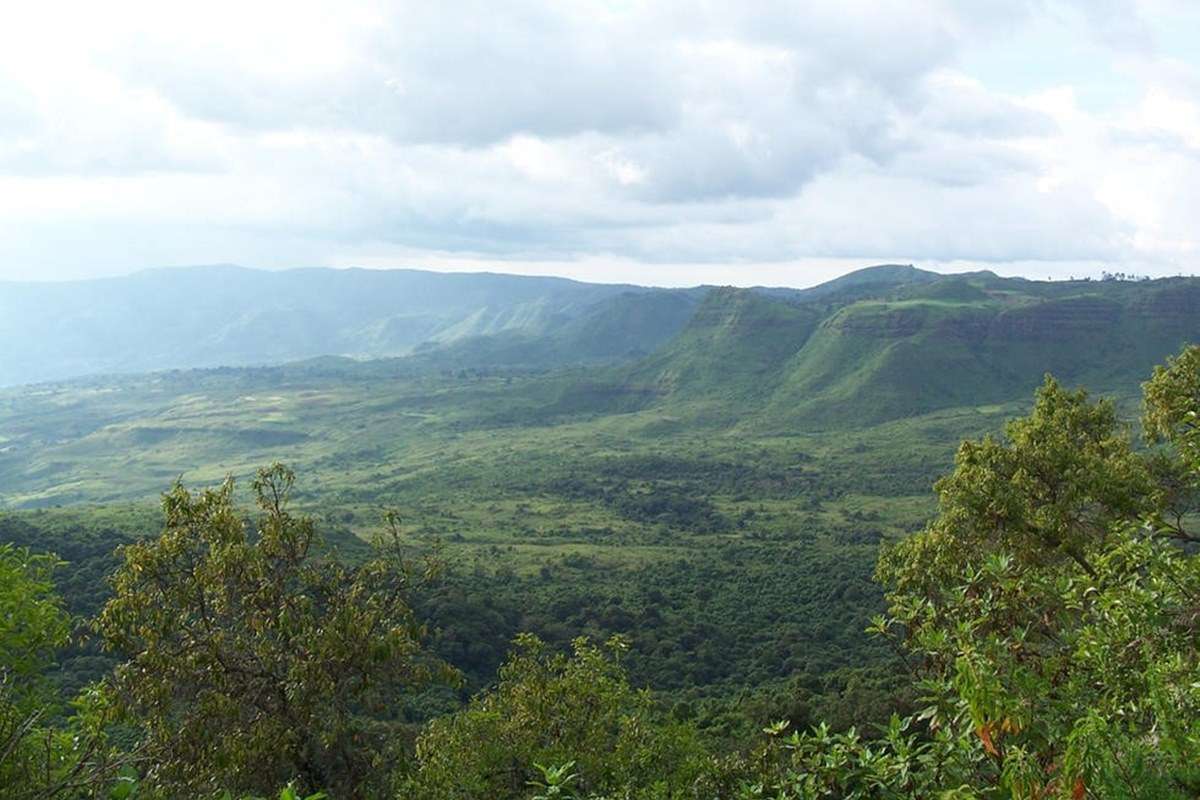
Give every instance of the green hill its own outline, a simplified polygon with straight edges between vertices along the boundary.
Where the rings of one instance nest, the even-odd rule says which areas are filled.
[[[658,394],[690,399],[718,394],[733,399],[751,399],[763,396],[779,380],[778,368],[810,335],[819,318],[813,308],[770,299],[752,291],[723,288],[712,289],[681,334],[658,351],[629,369],[627,378],[631,383],[652,386]]]
[[[706,407],[708,417],[762,430],[815,429],[879,423],[947,408],[1008,402],[1028,396],[1046,372],[1105,391],[1134,392],[1151,367],[1186,343],[1200,339],[1200,281],[1192,279],[1050,283],[1001,278],[986,272],[940,277],[888,267],[895,282],[841,279],[841,289],[804,294],[714,288],[680,335],[653,354],[598,381],[568,388],[566,407],[589,408],[578,396],[591,393],[595,409]]]
[[[819,299],[844,301],[860,297],[868,297],[887,292],[903,286],[919,286],[938,281],[943,277],[938,273],[924,270],[909,265],[885,264],[863,268],[815,286],[803,289],[757,288],[757,292],[786,299],[813,301]]]

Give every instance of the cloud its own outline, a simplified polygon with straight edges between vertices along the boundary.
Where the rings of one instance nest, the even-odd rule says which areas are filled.
[[[832,0],[758,3],[585,0],[575,3],[281,2],[218,2],[201,6],[139,2],[91,7],[25,6],[0,35],[0,278],[124,271],[151,264],[228,261],[273,265],[341,263],[347,254],[405,253],[407,258],[505,260],[510,269],[541,262],[578,263],[590,278],[603,260],[739,264],[752,277],[754,265],[811,259],[1150,262],[1171,273],[1200,254],[1193,229],[1200,130],[1200,71],[1161,20],[1184,9],[1176,0],[978,0]],[[1099,69],[1096,56],[1136,89],[1122,107],[1093,109],[1071,77]],[[980,51],[1003,54],[1002,64],[1056,65],[1040,85],[971,70]]]

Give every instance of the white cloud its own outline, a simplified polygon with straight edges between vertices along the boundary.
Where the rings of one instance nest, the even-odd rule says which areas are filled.
[[[499,268],[538,272],[546,263],[596,280],[641,263],[645,280],[679,271],[670,264],[726,264],[754,284],[758,274],[860,261],[1137,264],[1140,271],[1178,272],[1200,256],[1193,220],[1200,196],[1200,68],[1177,44],[1180,26],[1200,26],[1200,17],[1176,0],[977,0],[825,0],[813,3],[547,2],[434,4],[411,2],[222,2],[199,6],[151,2],[20,5],[0,30],[0,279],[122,272],[152,264],[227,261],[278,266],[403,258],[403,264],[503,261]],[[1120,75],[1133,91],[1105,96],[1112,107],[1095,107],[1093,74]]]

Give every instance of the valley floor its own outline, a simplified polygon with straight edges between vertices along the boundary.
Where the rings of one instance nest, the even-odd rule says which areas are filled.
[[[345,375],[309,376],[281,369],[173,373],[42,386],[0,394],[0,506],[45,535],[43,545],[71,559],[72,547],[87,542],[85,558],[101,558],[114,543],[157,533],[156,497],[178,478],[193,489],[238,476],[244,497],[254,468],[279,459],[298,471],[297,506],[318,516],[328,539],[352,554],[380,531],[385,508],[399,512],[406,544],[414,553],[437,549],[450,569],[447,584],[421,601],[437,648],[480,686],[490,679],[516,633],[530,629],[552,642],[617,633],[633,635],[633,678],[682,699],[731,698],[748,688],[771,689],[828,710],[840,702],[849,721],[886,691],[886,654],[862,632],[882,601],[871,576],[879,546],[920,528],[935,508],[928,487],[950,467],[957,441],[997,429],[1020,405],[954,409],[859,430],[800,431],[767,437],[728,423],[728,410],[701,403],[677,404],[624,414],[563,416],[543,422],[539,411],[560,387],[556,375],[457,375],[347,379]]]

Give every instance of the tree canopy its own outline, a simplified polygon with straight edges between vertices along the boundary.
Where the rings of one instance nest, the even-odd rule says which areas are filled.
[[[294,778],[304,789],[327,789],[349,799],[379,789],[401,750],[395,726],[384,724],[387,703],[402,691],[453,675],[422,649],[423,631],[408,606],[406,595],[417,575],[394,548],[382,547],[377,557],[356,568],[320,554],[313,521],[287,511],[294,473],[278,464],[260,471],[252,486],[260,515],[252,525],[234,507],[234,481],[193,494],[178,484],[163,497],[165,528],[158,539],[128,545],[113,580],[113,595],[95,624],[109,646],[128,658],[113,674],[113,691],[120,710],[144,732],[152,763],[145,782],[170,793],[226,789],[264,794]]]
[[[1159,453],[1138,452],[1107,401],[1091,401],[1083,391],[1067,392],[1050,378],[1038,392],[1032,414],[1007,426],[1006,439],[963,443],[953,473],[938,483],[939,514],[926,530],[883,553],[877,573],[889,590],[890,618],[876,621],[878,629],[902,636],[931,704],[922,715],[934,730],[949,729],[977,740],[986,756],[962,776],[983,797],[992,791],[1015,797],[1193,797],[1200,786],[1200,561],[1178,544],[1180,533],[1161,521],[1182,477],[1192,484],[1200,474],[1200,453],[1188,444],[1200,397],[1195,391],[1200,360],[1191,349],[1156,373],[1146,387],[1146,428],[1171,447]],[[1176,485],[1155,482],[1154,475],[1174,475]]]

